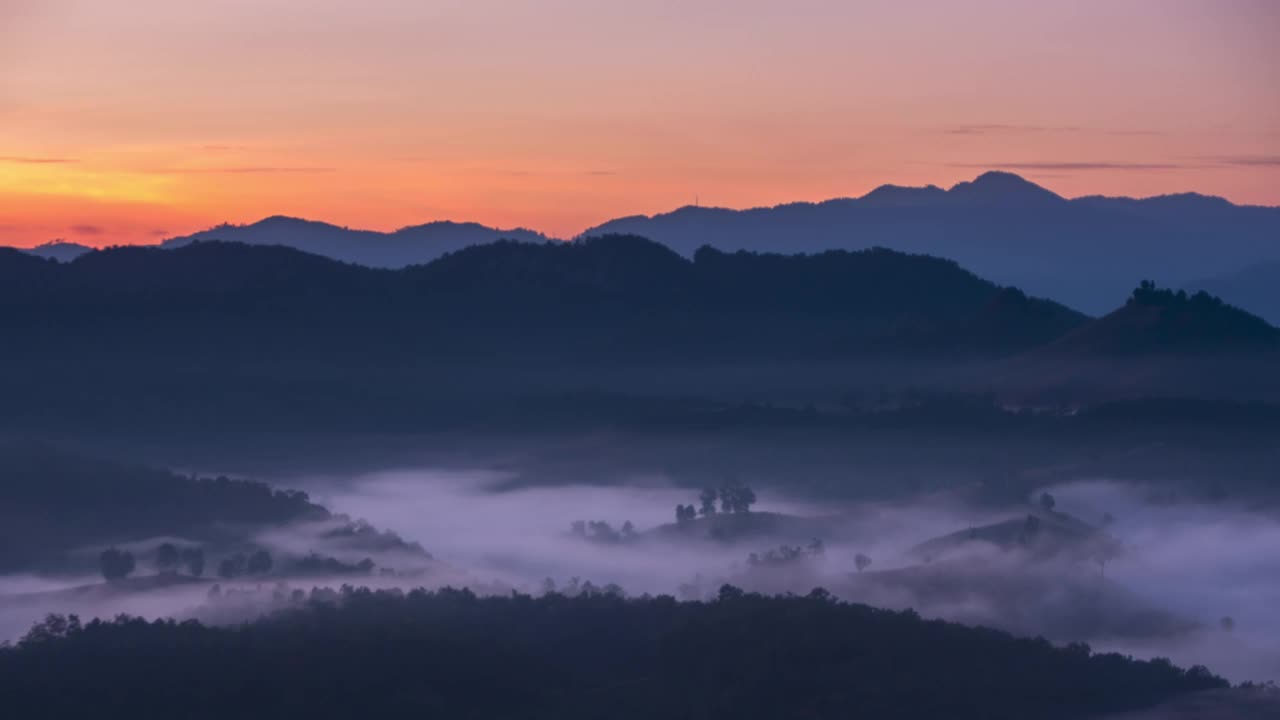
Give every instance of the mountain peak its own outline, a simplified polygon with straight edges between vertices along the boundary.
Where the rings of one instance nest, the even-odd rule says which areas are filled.
[[[927,203],[944,197],[946,192],[937,186],[932,184],[922,187],[901,186],[890,184],[883,184],[858,199],[862,203],[880,206],[907,206]]]
[[[971,181],[957,183],[947,193],[951,197],[969,202],[984,204],[1014,204],[1064,202],[1064,198],[1016,174],[1003,171],[986,171]]]
[[[92,252],[93,248],[76,243],[59,240],[54,240],[22,251],[30,255],[47,259],[52,259],[61,262],[69,262],[84,254]]]

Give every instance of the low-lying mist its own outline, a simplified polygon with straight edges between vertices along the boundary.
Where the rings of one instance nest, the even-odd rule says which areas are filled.
[[[15,639],[46,613],[194,617],[213,622],[240,622],[302,590],[317,586],[421,587],[466,586],[479,593],[580,592],[584,587],[700,599],[713,597],[725,582],[758,592],[805,594],[819,585],[840,598],[975,624],[1146,657],[1165,656],[1183,665],[1202,664],[1233,680],[1280,680],[1280,621],[1272,610],[1280,600],[1280,521],[1264,511],[1226,502],[1196,503],[1165,489],[1101,480],[1079,481],[1040,489],[1023,506],[993,507],[967,502],[952,494],[924,495],[910,502],[818,503],[760,486],[750,511],[676,520],[676,506],[699,505],[698,491],[675,486],[659,475],[636,476],[608,485],[512,487],[502,472],[410,468],[370,474],[284,477],[277,484],[306,491],[329,509],[394,532],[421,551],[335,536],[324,524],[304,523],[259,532],[254,543],[284,557],[317,554],[348,568],[368,559],[376,569],[356,574],[314,572],[225,580],[216,576],[121,589],[92,576],[50,578],[32,575],[0,578],[0,639]]]

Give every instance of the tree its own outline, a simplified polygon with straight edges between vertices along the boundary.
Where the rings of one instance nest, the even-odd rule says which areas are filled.
[[[114,581],[123,579],[133,572],[136,564],[133,556],[130,552],[112,548],[103,551],[99,557],[101,574],[107,581]]]
[[[271,569],[273,564],[271,555],[265,550],[259,549],[248,558],[247,565],[247,572],[251,575],[259,575],[268,573]]]
[[[177,547],[171,543],[165,542],[157,547],[155,558],[155,563],[158,570],[162,573],[171,573],[176,569],[180,562],[180,553]]]
[[[233,555],[225,558],[219,563],[218,570],[218,575],[223,578],[229,579],[244,575],[248,559],[244,553],[237,553]]]
[[[205,568],[205,556],[202,548],[184,548],[181,552],[182,563],[186,566],[189,573],[194,577],[201,577]]]
[[[697,516],[697,509],[691,504],[689,505],[677,505],[676,512],[676,518],[677,524],[683,524],[694,520]]]
[[[861,572],[872,564],[872,559],[864,553],[857,553],[855,556],[854,561],[858,572]]]
[[[755,493],[749,486],[726,483],[719,491],[722,512],[729,513],[748,513],[752,504],[757,500]]]
[[[1040,519],[1034,515],[1028,514],[1024,521],[1021,535],[1019,539],[1022,544],[1027,544],[1034,540],[1040,531],[1041,525]]]
[[[1052,512],[1056,504],[1056,501],[1052,494],[1045,492],[1040,495],[1039,502],[1042,507],[1047,511]]]
[[[621,528],[621,535],[624,540],[629,540],[634,538],[636,534],[635,527],[631,521],[625,521]]]
[[[698,510],[699,514],[705,516],[711,516],[716,514],[716,502],[718,494],[714,488],[704,488],[699,495],[700,506]]]

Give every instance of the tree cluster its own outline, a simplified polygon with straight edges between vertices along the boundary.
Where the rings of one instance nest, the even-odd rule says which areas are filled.
[[[691,505],[677,505],[676,512],[677,524],[692,521],[698,516],[709,517],[719,513],[748,513],[752,504],[757,501],[757,496],[749,486],[734,482],[726,482],[718,488],[708,487],[701,490],[699,496],[699,503],[696,509]],[[719,500],[719,508],[716,507]]]
[[[219,563],[217,573],[219,577],[226,579],[232,579],[244,576],[260,576],[269,573],[273,566],[273,559],[269,552],[261,548],[250,553],[239,552],[225,558]]]
[[[197,547],[180,547],[172,543],[165,542],[156,548],[154,561],[157,570],[163,574],[176,572],[182,567],[193,577],[202,577],[205,567],[205,554],[203,548]]]
[[[606,521],[574,521],[571,525],[571,533],[575,536],[594,542],[612,544],[627,542],[635,539],[637,535],[635,527],[631,521],[625,521],[621,527],[616,529]]]
[[[0,649],[6,713],[13,717],[136,718],[143,704],[149,716],[182,718],[385,717],[658,718],[873,718],[975,720],[1066,720],[1142,709],[1184,693],[1227,686],[1203,668],[1181,669],[1164,660],[1139,661],[1113,654],[1097,654],[1080,644],[1063,647],[994,630],[920,619],[919,615],[839,602],[820,589],[806,596],[766,597],[726,586],[712,602],[679,602],[668,596],[631,598],[605,592],[479,597],[467,590],[379,591],[356,588],[282,594],[288,608],[268,618],[232,628],[126,618],[82,623],[71,617],[50,617],[14,646]]]
[[[805,560],[819,558],[825,554],[825,547],[822,541],[814,538],[807,546],[793,546],[785,544],[758,554],[754,553],[749,554],[747,562],[750,567],[777,567],[789,565]]]

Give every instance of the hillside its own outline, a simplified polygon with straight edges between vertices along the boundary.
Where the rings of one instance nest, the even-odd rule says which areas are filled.
[[[992,384],[1001,391],[1046,396],[1075,397],[1077,402],[1176,395],[1226,398],[1242,401],[1273,401],[1280,397],[1280,388],[1273,370],[1280,358],[1280,331],[1263,320],[1203,292],[1192,295],[1158,288],[1144,281],[1121,308],[1083,324],[1053,342],[1002,364]]]
[[[439,352],[464,353],[503,347],[510,351],[548,352],[643,353],[773,356],[853,353],[883,349],[926,348],[987,352],[1033,347],[1077,326],[1084,318],[1065,307],[993,285],[948,261],[881,250],[788,257],[702,250],[691,261],[642,238],[609,236],[569,244],[501,242],[468,248],[424,265],[391,272],[344,264],[287,248],[208,242],[174,249],[116,248],[89,254],[67,264],[48,263],[20,254],[0,256],[0,276],[16,280],[0,288],[5,327],[43,335],[67,322],[86,334],[55,338],[60,343],[91,344],[93,335],[129,336],[139,343],[155,342],[154,330],[165,328],[176,351],[185,336],[227,349],[246,337],[270,342],[271,335],[287,330],[292,341],[334,343],[359,338],[370,353],[402,352],[407,330]],[[420,344],[421,360],[431,362],[433,352]],[[38,342],[26,349],[38,354]]]
[[[1092,654],[1083,644],[1062,648],[992,630],[924,620],[911,611],[901,613],[836,602],[820,591],[805,597],[767,598],[724,586],[717,601],[680,603],[669,597],[628,600],[613,595],[477,597],[468,591],[416,592],[348,590],[328,601],[318,592],[291,611],[234,629],[128,619],[87,624],[52,617],[15,648],[0,648],[0,674],[10,681],[6,707],[21,716],[75,716],[144,701],[158,715],[198,718],[308,716],[406,716],[572,718],[734,717],[739,718],[817,717],[974,718],[1080,718],[1103,712],[1145,708],[1185,693],[1227,686],[1203,668],[1180,669],[1164,661],[1137,661],[1117,655]],[[64,678],[77,676],[76,692],[68,692]]]
[[[96,459],[37,445],[0,444],[0,574],[19,572],[97,572],[97,551],[113,544],[151,553],[160,538],[182,538],[208,548],[211,566],[215,553],[241,549],[261,532],[291,528],[298,538],[306,537],[316,550],[367,555],[397,554],[423,556],[425,551],[397,536],[332,513],[299,491],[277,489],[259,482],[223,477],[182,476],[169,471]]]
[[[1003,551],[1021,550],[1040,558],[1064,555],[1080,560],[1089,560],[1096,557],[1108,559],[1119,550],[1118,543],[1104,532],[1064,513],[1035,508],[1025,513],[1009,519],[983,526],[968,528],[927,540],[910,549],[909,554],[925,561],[930,562],[981,544],[992,546]]]
[[[643,237],[608,236],[569,243],[498,242],[466,248],[424,265],[389,271],[343,263],[285,247],[204,241],[173,249],[113,247],[61,264],[14,251],[0,252],[0,324],[11,343],[0,385],[8,399],[0,421],[21,424],[47,419],[88,423],[123,412],[138,422],[220,422],[236,416],[244,421],[385,423],[466,422],[479,406],[490,416],[518,413],[531,394],[560,395],[578,411],[601,392],[642,396],[658,391],[674,397],[715,393],[732,404],[802,384],[832,400],[849,391],[948,383],[965,391],[1012,390],[1017,394],[1063,387],[1064,372],[1081,377],[1084,388],[1134,380],[1133,371],[1108,369],[1123,357],[1141,357],[1152,368],[1194,351],[1198,371],[1257,388],[1260,370],[1221,372],[1217,363],[1228,354],[1265,366],[1276,341],[1273,327],[1207,297],[1152,293],[1099,320],[978,277],[951,261],[881,249],[790,256],[700,249],[689,259]],[[1149,395],[1180,394],[1186,375],[1180,370],[1135,386]],[[1220,388],[1204,385],[1206,397],[1215,397]],[[1110,389],[1090,399],[1114,399]]]
[[[1068,200],[1011,173],[989,172],[950,188],[882,186],[861,197],[740,210],[688,206],[666,214],[620,218],[587,230],[584,234],[627,233],[653,238],[688,256],[706,244],[720,249],[792,253],[882,247],[949,258],[989,279],[1099,315],[1116,307],[1140,278],[1150,277],[1173,287],[1260,261],[1280,259],[1280,208],[1237,206],[1221,199],[1191,193],[1140,199],[1091,196]]]

